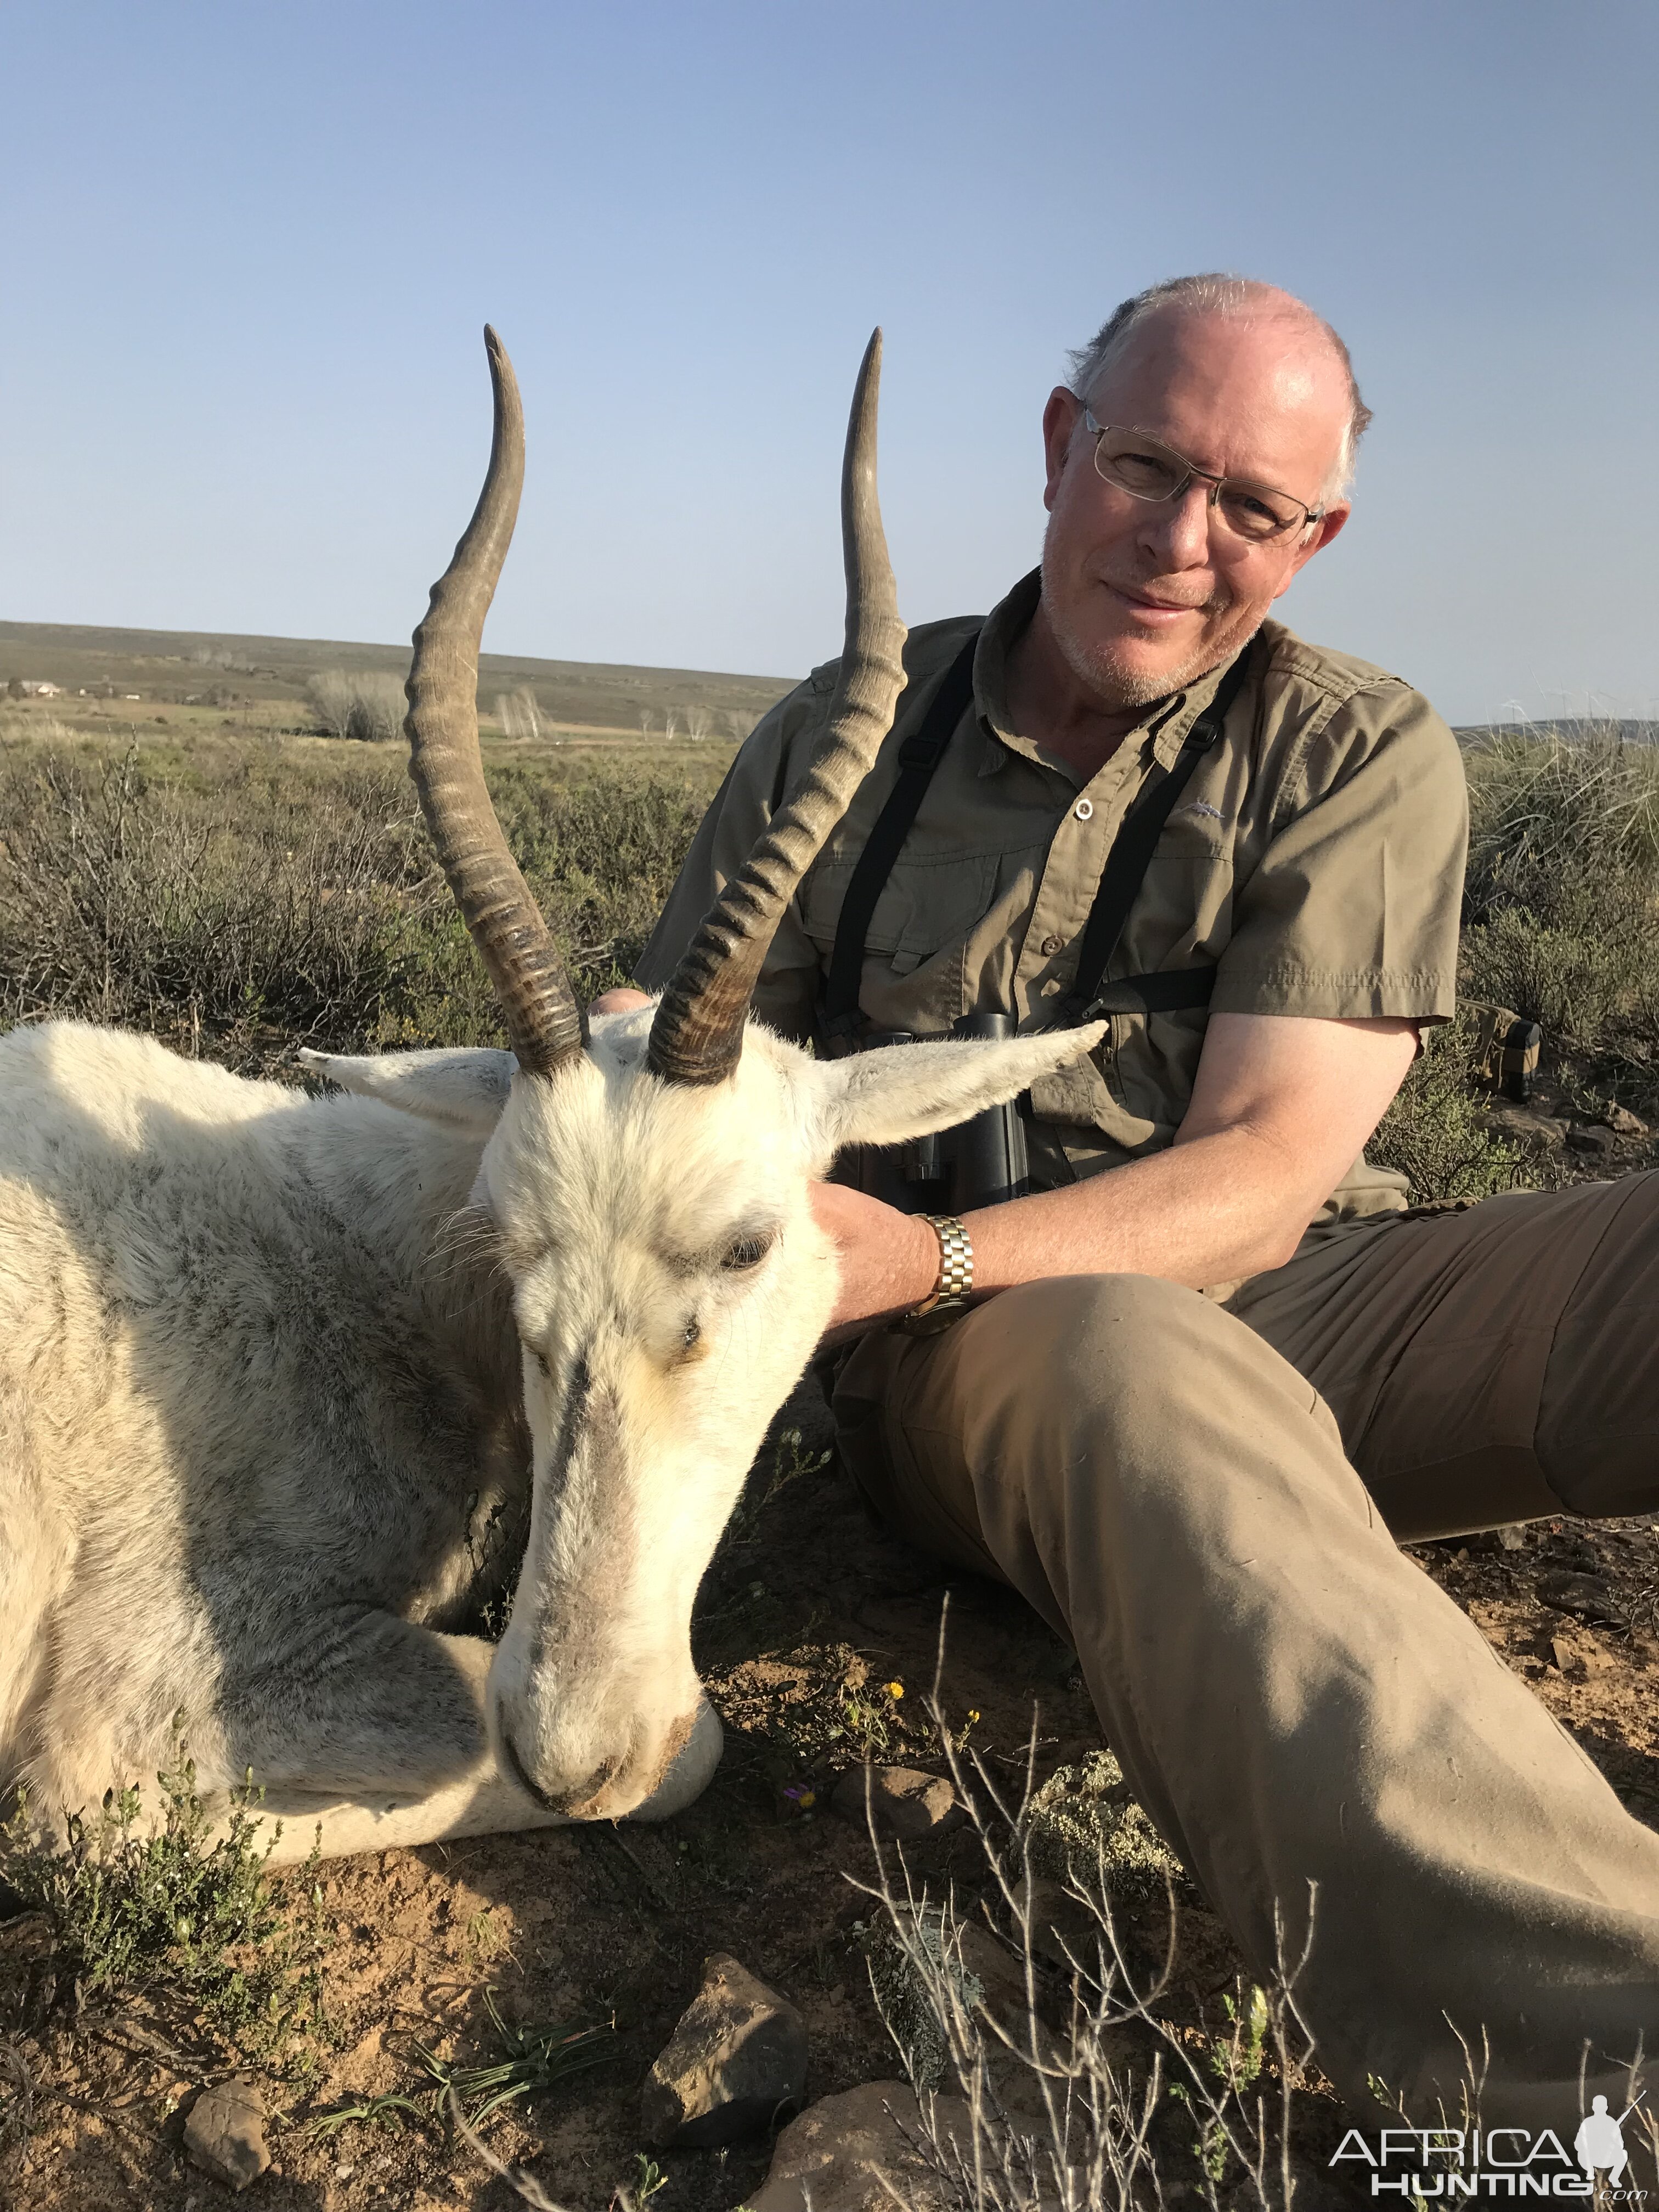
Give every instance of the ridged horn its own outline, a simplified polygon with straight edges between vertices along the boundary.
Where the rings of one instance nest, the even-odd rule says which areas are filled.
[[[540,911],[508,848],[489,795],[483,770],[477,709],[477,660],[483,629],[514,530],[523,481],[525,453],[522,409],[512,366],[494,330],[486,325],[484,337],[493,389],[494,428],[489,467],[477,507],[447,569],[432,590],[428,614],[414,634],[414,653],[407,684],[410,767],[434,846],[465,925],[483,957],[502,1009],[512,1048],[525,1072],[545,1076],[582,1051],[586,1042],[586,1019]]]
[[[791,897],[874,762],[905,681],[901,653],[906,638],[880,516],[877,487],[877,426],[882,340],[878,328],[870,339],[855,386],[845,448],[842,498],[847,600],[845,645],[824,738],[799,787],[773,819],[741,870],[728,881],[687,949],[661,999],[652,1025],[647,1064],[672,1085],[709,1085],[727,1079],[738,1063],[750,1005],[766,955]]]

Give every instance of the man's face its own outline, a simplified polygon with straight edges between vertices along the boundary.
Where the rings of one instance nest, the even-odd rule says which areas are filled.
[[[1347,504],[1332,503],[1322,522],[1261,544],[1235,537],[1207,502],[1211,487],[1196,478],[1177,501],[1139,501],[1098,476],[1080,400],[1061,387],[1052,393],[1044,417],[1048,519],[1043,552],[1043,606],[1060,650],[1074,674],[1107,710],[1140,706],[1168,694],[1232,657],[1304,563],[1343,526]],[[1166,309],[1149,316],[1086,397],[1097,422],[1147,432],[1205,471],[1260,483],[1319,507],[1337,463],[1350,401],[1342,368],[1315,331],[1291,316],[1235,318]]]

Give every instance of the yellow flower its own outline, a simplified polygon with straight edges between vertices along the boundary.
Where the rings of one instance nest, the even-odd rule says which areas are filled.
[[[969,1709],[967,1717],[970,1723],[977,1723],[981,1718],[981,1712],[976,1709]]]
[[[902,1681],[893,1680],[885,1686],[889,1695],[895,1699],[901,1699],[904,1694],[904,1686]]]

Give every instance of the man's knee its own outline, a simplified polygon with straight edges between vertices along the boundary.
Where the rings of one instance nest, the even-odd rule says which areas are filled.
[[[1149,1510],[1210,1521],[1218,1497],[1266,1454],[1282,1484],[1291,1462],[1326,1465],[1340,1453],[1334,1420],[1313,1387],[1249,1328],[1200,1294],[1158,1278],[1116,1274],[1051,1279],[1004,1294],[995,1304],[1002,1325],[972,1363],[966,1345],[961,1359],[970,1410],[964,1437],[969,1462],[1003,1483],[1012,1476],[1045,1490],[1103,1494],[1127,1483]],[[993,1358],[1000,1370],[994,1382],[984,1371]]]

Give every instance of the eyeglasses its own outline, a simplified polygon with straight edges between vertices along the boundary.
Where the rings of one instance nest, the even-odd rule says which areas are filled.
[[[1180,499],[1195,478],[1212,487],[1207,503],[1231,532],[1249,542],[1261,543],[1306,528],[1324,518],[1325,508],[1311,508],[1286,493],[1248,480],[1220,477],[1200,468],[1169,447],[1138,431],[1114,425],[1101,425],[1085,407],[1083,423],[1095,440],[1094,466],[1103,481],[1139,500],[1153,503]]]

